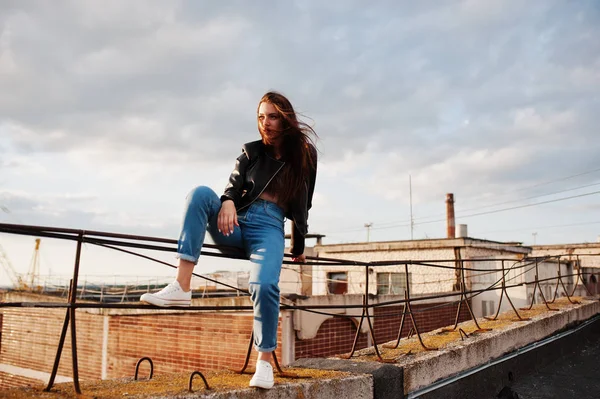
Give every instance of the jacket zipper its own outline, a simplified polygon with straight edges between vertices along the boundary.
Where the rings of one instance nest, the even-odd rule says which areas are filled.
[[[258,195],[249,203],[242,207],[237,210],[237,212],[239,212],[244,209],[248,207],[254,203],[260,196],[264,191],[266,188],[274,178],[285,165],[285,162],[283,162],[277,171],[273,175]]]

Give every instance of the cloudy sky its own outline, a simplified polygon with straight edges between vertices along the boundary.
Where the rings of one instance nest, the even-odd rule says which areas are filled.
[[[0,207],[0,222],[45,225],[177,237],[185,194],[200,183],[221,192],[243,143],[258,139],[255,118],[257,100],[271,88],[286,94],[319,134],[320,164],[314,204],[309,221],[311,232],[326,234],[325,243],[366,241],[365,223],[372,223],[371,241],[411,239],[409,177],[412,181],[413,238],[444,237],[445,193],[455,193],[457,222],[467,224],[470,237],[541,244],[596,241],[600,232],[600,39],[600,6],[597,1],[377,1],[367,7],[363,1],[56,1],[0,1]],[[0,242],[18,270],[27,270],[34,240],[1,234]],[[86,274],[116,273],[129,259],[88,249]],[[46,268],[57,274],[72,261],[72,246],[46,240]],[[158,267],[131,263],[131,275],[171,273]]]

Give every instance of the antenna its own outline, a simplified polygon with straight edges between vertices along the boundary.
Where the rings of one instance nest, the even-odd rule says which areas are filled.
[[[364,226],[365,227],[367,228],[367,242],[371,241],[370,240],[370,230],[373,224],[372,222],[368,222],[370,223],[365,223]]]
[[[410,208],[410,237],[412,241],[413,239],[414,225],[413,211],[412,204],[412,185],[411,176],[409,173],[409,188]]]

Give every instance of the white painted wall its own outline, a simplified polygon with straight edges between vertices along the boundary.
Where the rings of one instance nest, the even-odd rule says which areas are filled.
[[[367,262],[372,261],[411,260],[437,260],[452,259],[454,255],[452,248],[410,249],[390,249],[386,247],[379,247],[375,243],[364,251],[342,251],[337,245],[331,253],[327,246],[322,246],[317,248],[320,257],[351,260]],[[418,265],[408,265],[408,271],[411,276],[411,289],[413,294],[423,294],[445,292],[451,292],[455,278],[453,269],[441,269]],[[347,271],[348,275],[348,294],[365,294],[366,267],[360,266],[316,266],[313,271],[313,295],[327,295],[327,273]],[[370,267],[369,282],[369,293],[374,295],[377,291],[377,273],[405,273],[404,262],[394,266],[376,266]],[[454,267],[454,262],[446,262],[438,264]]]

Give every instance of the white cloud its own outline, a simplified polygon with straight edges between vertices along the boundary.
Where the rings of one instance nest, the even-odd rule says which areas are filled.
[[[176,234],[184,195],[193,185],[206,184],[220,192],[243,142],[258,139],[255,116],[256,103],[265,90],[276,89],[288,94],[297,109],[312,119],[320,139],[320,168],[310,226],[331,230],[373,222],[405,219],[403,204],[407,204],[408,174],[412,176],[414,202],[422,215],[429,204],[442,202],[445,192],[455,192],[460,201],[484,202],[499,196],[517,198],[510,190],[597,168],[600,143],[597,139],[597,93],[600,88],[600,16],[592,3],[469,1],[378,3],[366,8],[358,1],[305,2],[269,7],[239,0],[228,5],[189,1],[155,2],[138,1],[80,2],[10,2],[0,4],[0,158],[0,198],[25,222]],[[581,185],[593,181],[598,175],[581,176]]]

